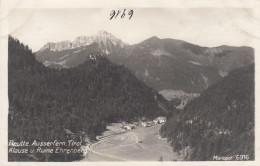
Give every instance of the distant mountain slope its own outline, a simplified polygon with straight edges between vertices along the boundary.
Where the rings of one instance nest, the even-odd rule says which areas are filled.
[[[117,52],[112,53],[108,56],[112,61],[123,64],[136,74],[136,76],[150,86],[160,91],[163,90],[182,90],[187,93],[196,93],[201,92],[210,85],[224,76],[231,70],[237,68],[253,63],[254,61],[253,49],[249,47],[232,47],[224,46],[213,48],[200,47],[183,41],[171,39],[160,39],[156,37],[153,37],[138,44],[124,47]]]
[[[87,60],[82,64],[77,67],[68,69],[55,69],[47,68],[37,61],[29,48],[21,43],[16,39],[9,37],[8,48],[9,53],[8,66],[8,84],[9,106],[8,135],[9,140],[22,141],[30,141],[34,140],[45,141],[51,141],[55,140],[62,141],[69,139],[79,140],[81,132],[85,132],[90,139],[95,139],[95,136],[102,133],[106,128],[107,123],[119,121],[132,121],[142,117],[153,118],[157,116],[167,114],[159,107],[158,100],[163,103],[163,98],[156,92],[137,79],[128,69],[121,65],[116,65],[110,62],[106,57],[96,54],[92,54],[91,58]],[[22,154],[13,154],[9,153],[9,161],[27,160],[50,161],[68,161],[80,158],[79,154],[72,155],[60,154],[32,154],[33,157]],[[70,131],[75,134],[73,138],[67,136],[66,131]]]
[[[255,109],[254,105],[255,101],[254,96],[254,65],[250,65],[250,66],[234,70],[221,80],[215,83],[202,93],[200,97],[196,98],[187,105],[184,110],[175,115],[171,118],[167,120],[166,124],[161,129],[161,134],[170,140],[176,152],[177,151],[185,153],[188,160],[213,160],[213,156],[232,156],[234,161],[236,155],[249,155],[249,160],[254,160],[254,128],[255,124],[254,119]]]
[[[105,47],[97,42],[93,41],[90,45],[86,45],[61,51],[49,49],[45,49],[36,53],[36,59],[41,62],[46,66],[51,67],[73,67],[78,65],[90,56],[91,53],[98,52],[104,55],[107,55],[108,59],[118,64],[123,64],[128,68],[141,80],[151,87],[159,91],[166,90],[181,90],[187,93],[200,93],[210,85],[224,76],[230,71],[234,69],[248,65],[254,62],[254,50],[249,47],[237,47],[223,46],[211,48],[206,47],[202,47],[179,40],[169,39],[160,39],[156,37],[152,37],[142,42],[134,45],[121,44],[114,42],[110,46],[108,51],[106,51]],[[110,41],[111,34],[104,32],[107,36],[105,40]],[[121,40],[112,38],[116,41],[122,41]]]
[[[85,61],[90,59],[90,55],[101,54],[102,52],[101,50],[96,43],[94,43],[92,44],[78,48],[71,49],[59,51],[52,51],[48,49],[42,50],[44,51],[37,52],[36,57],[37,60],[43,63],[46,67],[55,68],[65,68],[76,67],[85,62]]]

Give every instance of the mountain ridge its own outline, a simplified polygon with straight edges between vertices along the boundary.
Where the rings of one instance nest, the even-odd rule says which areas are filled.
[[[74,49],[80,47],[89,45],[93,43],[97,43],[101,46],[102,44],[104,47],[104,52],[109,53],[112,51],[112,46],[117,47],[123,47],[128,44],[126,44],[112,35],[112,34],[105,31],[99,31],[96,35],[88,36],[79,36],[75,39],[72,41],[67,40],[54,43],[55,42],[48,42],[37,52],[43,51],[47,49],[51,51],[61,51],[65,50]]]
[[[49,67],[60,68],[67,68],[74,67],[84,62],[95,51],[107,56],[108,59],[117,64],[122,64],[131,70],[139,79],[143,81],[149,86],[159,91],[164,90],[174,91],[177,90],[182,90],[187,93],[200,93],[212,83],[224,77],[231,70],[245,66],[254,62],[254,49],[246,46],[239,47],[227,46],[223,45],[218,47],[204,47],[183,41],[169,38],[161,39],[155,36],[153,36],[137,44],[114,47],[112,46],[107,49],[101,44],[93,44],[62,51],[46,51],[36,52],[36,59]]]

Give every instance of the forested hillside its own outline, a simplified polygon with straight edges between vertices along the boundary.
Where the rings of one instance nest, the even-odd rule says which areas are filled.
[[[202,93],[201,96],[195,99],[186,106],[183,111],[169,119],[161,129],[161,134],[166,137],[172,143],[174,150],[186,156],[186,160],[213,160],[213,156],[249,155],[249,160],[254,160],[254,128],[255,124],[254,119],[255,110],[254,103],[255,103],[254,96],[254,65],[249,66],[231,71],[228,76],[224,77],[223,79],[215,83]],[[231,160],[236,160],[234,156]]]
[[[158,100],[165,100],[161,97],[155,98],[155,95],[159,96],[159,94],[141,82],[128,70],[122,65],[117,65],[113,64],[103,56],[95,55],[95,59],[90,59],[78,67],[66,69],[55,69],[47,68],[35,59],[34,55],[30,49],[12,37],[9,37],[8,49],[9,53],[8,66],[9,118],[8,121],[8,140],[25,141],[37,140],[42,141],[64,140],[69,139],[66,134],[65,129],[69,130],[76,135],[84,131],[90,139],[95,139],[95,136],[103,132],[106,128],[107,123],[119,121],[130,121],[142,117],[152,118],[156,116],[165,114],[158,105]],[[53,155],[47,156],[44,154],[39,154],[35,155],[30,158],[23,155],[9,154],[9,161],[29,160],[48,161],[69,161],[79,159],[79,155],[70,156],[60,155]],[[78,140],[78,137],[73,138]]]

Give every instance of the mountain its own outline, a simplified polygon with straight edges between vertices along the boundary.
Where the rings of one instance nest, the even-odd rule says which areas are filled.
[[[77,37],[74,41],[70,42],[71,41],[62,41],[57,43],[53,43],[49,42],[42,47],[36,54],[36,59],[44,64],[45,66],[53,68],[68,68],[77,66],[81,64],[91,56],[94,54],[100,54],[104,55],[115,51],[127,45],[118,39],[111,34],[105,31],[99,31],[97,34],[89,37],[87,36],[81,36]]]
[[[254,160],[254,128],[255,124],[254,119],[255,113],[254,74],[254,65],[252,65],[230,71],[229,74],[219,81],[213,84],[198,97],[187,104],[183,111],[177,113],[167,120],[160,130],[161,134],[170,141],[175,151],[179,152],[186,157],[186,160],[198,160],[202,161],[207,160],[214,160],[213,156],[233,156],[232,160],[236,160],[237,155],[244,154],[249,156],[248,160]]]
[[[29,48],[12,37],[9,37],[8,48],[9,53],[8,60],[8,89],[9,103],[8,126],[8,139],[16,141],[49,141],[53,140],[64,141],[71,139],[75,141],[80,141],[82,132],[86,134],[92,141],[106,129],[106,125],[113,122],[124,121],[130,122],[144,117],[152,119],[160,115],[166,116],[161,104],[166,101],[155,91],[136,78],[131,72],[122,65],[117,65],[110,62],[106,57],[99,54],[91,54],[91,57],[82,64],[77,67],[66,69],[59,69],[47,68],[35,59],[35,56]],[[29,160],[44,161],[68,161],[80,159],[80,154],[35,154],[19,154],[9,153],[9,161]],[[72,137],[69,133],[74,133]]]
[[[111,34],[105,31],[99,31],[96,35],[92,36],[81,36],[77,37],[74,41],[70,42],[71,41],[63,41],[55,43],[49,42],[42,47],[39,51],[39,52],[47,50],[52,51],[61,51],[78,48],[80,47],[89,45],[93,43],[97,43],[102,52],[108,53],[107,54],[112,52],[116,49],[124,47],[127,44],[123,43],[120,39],[118,39]]]
[[[239,47],[223,46],[210,48],[208,47],[201,47],[181,40],[169,39],[160,39],[155,36],[137,44],[131,45],[122,44],[119,46],[113,47],[107,52],[96,41],[91,44],[69,49],[60,51],[50,50],[45,50],[36,52],[36,59],[44,64],[45,66],[58,68],[61,67],[73,67],[82,63],[94,52],[98,52],[103,55],[107,55],[107,58],[118,64],[122,64],[131,70],[139,79],[143,81],[149,86],[159,91],[168,91],[168,93],[180,90],[186,93],[200,93],[213,83],[227,75],[229,71],[241,67],[248,65],[254,62],[254,50],[249,47]]]
[[[138,44],[124,47],[117,52],[115,52],[107,56],[114,62],[123,64],[131,70],[138,78],[142,80],[148,85],[159,91],[168,90],[170,91],[175,90],[181,90],[187,93],[200,93],[210,85],[225,76],[230,70],[244,66],[253,63],[254,60],[253,49],[249,47],[236,47],[222,46],[213,48],[201,47],[183,41],[171,39],[160,39],[156,37],[152,37]]]

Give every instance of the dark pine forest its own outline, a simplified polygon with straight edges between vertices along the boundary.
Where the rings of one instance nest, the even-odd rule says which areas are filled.
[[[254,160],[254,142],[255,124],[254,119],[255,109],[254,105],[255,101],[254,90],[254,66],[253,64],[249,66],[231,71],[228,75],[221,80],[213,84],[198,97],[189,103],[187,105],[181,112],[176,114],[167,120],[166,124],[160,130],[162,135],[168,138],[177,153],[181,153],[186,157],[185,160],[197,160],[202,161],[209,160],[213,160],[213,156],[233,156],[232,160],[237,160],[235,155],[248,155],[248,160]]]
[[[102,133],[106,128],[107,123],[120,121],[132,121],[142,117],[151,118],[165,114],[158,105],[158,100],[165,101],[154,90],[148,87],[137,79],[131,72],[122,65],[116,65],[112,63],[103,56],[96,55],[96,60],[89,59],[83,64],[75,68],[63,69],[52,69],[44,67],[41,63],[35,60],[35,56],[29,48],[13,37],[9,36],[8,49],[9,53],[8,66],[8,92],[9,96],[8,135],[9,140],[22,141],[31,141],[35,140],[42,141],[55,141],[53,140],[65,141],[70,138],[65,131],[65,128],[76,134],[72,139],[79,140],[78,134],[84,131],[89,138],[93,140],[95,136]],[[64,155],[50,154],[52,155],[38,154],[27,155],[19,154],[9,154],[9,161],[31,160],[42,161],[69,161],[81,159],[81,155]],[[155,95],[160,97],[155,98]]]

